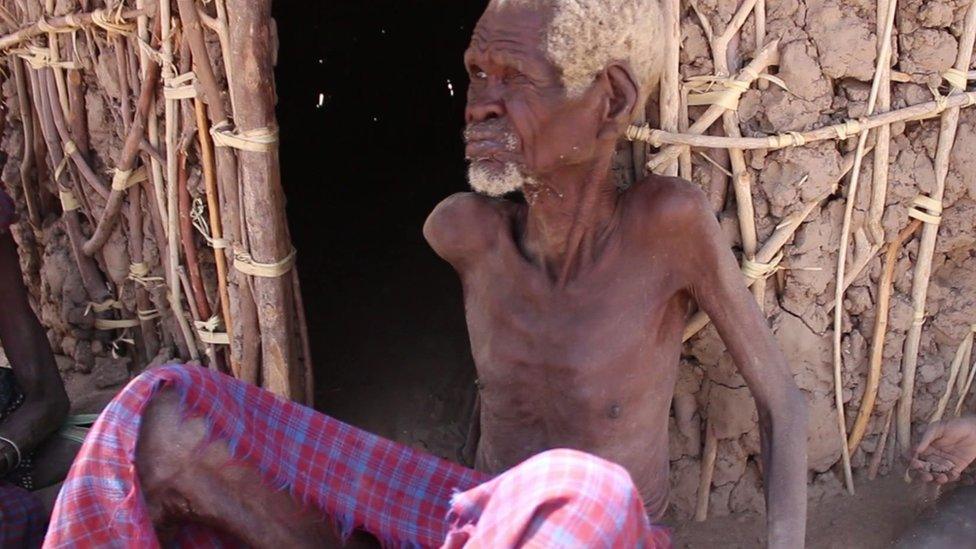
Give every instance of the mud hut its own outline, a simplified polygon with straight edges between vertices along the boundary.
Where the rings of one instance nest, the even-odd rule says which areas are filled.
[[[390,2],[312,6],[270,1],[3,0],[3,182],[22,212],[15,231],[25,276],[76,405],[93,406],[141,370],[174,359],[195,360],[398,440],[453,458],[464,441],[474,388],[458,284],[423,243],[419,226],[438,198],[465,187],[458,139],[466,80],[458,59],[482,6],[407,6]],[[744,277],[769,319],[810,405],[811,499],[855,489],[859,478],[888,472],[915,425],[972,409],[973,331],[976,320],[976,110],[976,92],[969,92],[976,12],[966,0],[666,0],[669,54],[661,90],[619,151],[622,183],[646,170],[681,176],[704,188],[742,264]],[[671,428],[672,502],[676,516],[704,518],[762,508],[756,412],[743,380],[705,316],[690,319]]]

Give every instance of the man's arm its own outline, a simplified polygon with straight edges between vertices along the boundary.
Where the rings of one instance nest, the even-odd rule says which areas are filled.
[[[451,195],[439,203],[428,217],[423,228],[424,237],[437,254],[459,271],[465,267],[469,261],[485,250],[495,242],[502,217],[500,202],[471,192],[464,192]]]
[[[695,189],[680,191],[683,222],[676,225],[688,227],[688,264],[694,268],[687,274],[691,282],[691,290],[700,308],[709,315],[746,382],[756,404],[759,417],[767,514],[768,542],[770,547],[802,547],[804,543],[806,514],[807,445],[807,411],[804,397],[796,386],[786,360],[753,297],[747,289],[737,263],[703,193]]]
[[[13,369],[14,377],[25,396],[24,403],[0,424],[0,436],[12,440],[24,454],[33,448],[60,427],[68,413],[69,402],[44,330],[28,303],[27,293],[22,280],[15,245],[9,233],[0,233],[0,311],[0,342]],[[16,454],[8,444],[0,442],[0,477],[16,460]]]

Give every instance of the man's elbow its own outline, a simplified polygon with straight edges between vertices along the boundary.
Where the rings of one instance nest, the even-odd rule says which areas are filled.
[[[805,438],[809,415],[807,401],[802,391],[794,385],[791,382],[780,402],[771,412],[774,424],[782,425],[792,432],[802,433]]]

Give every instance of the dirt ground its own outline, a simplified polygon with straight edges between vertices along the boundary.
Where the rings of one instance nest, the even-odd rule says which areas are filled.
[[[888,547],[912,522],[924,510],[935,502],[933,490],[916,484],[906,484],[896,473],[873,481],[863,480],[857,484],[857,492],[854,496],[835,494],[810,503],[807,530],[807,547],[814,549],[854,548],[865,549]],[[704,522],[682,521],[673,523],[675,546],[681,548],[704,548],[721,547],[732,548],[763,547],[765,539],[764,517],[755,513],[744,512],[723,517],[712,518]]]

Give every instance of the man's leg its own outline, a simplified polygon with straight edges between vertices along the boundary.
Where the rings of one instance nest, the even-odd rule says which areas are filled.
[[[468,489],[486,480],[486,476],[370,434],[246,384],[198,367],[169,365],[149,371],[135,380],[108,406],[91,431],[57,500],[46,547],[94,545],[113,547],[158,547],[154,521],[172,526],[193,523],[187,529],[201,533],[200,523],[230,531],[256,546],[277,544],[288,535],[297,542],[322,534],[325,520],[339,524],[344,534],[359,526],[385,541],[424,546],[439,546],[447,532],[446,515],[452,491]],[[185,533],[176,532],[177,539],[184,540]]]
[[[0,547],[7,549],[33,549],[41,543],[47,519],[41,504],[31,493],[17,486],[11,484],[0,482]]]
[[[671,546],[669,529],[649,524],[641,498],[628,473],[622,467],[588,454],[572,450],[552,450],[533,457],[498,477],[453,498],[450,516],[452,528],[444,545],[444,549],[511,547],[541,548],[558,547],[617,548],[621,547],[664,548]]]

